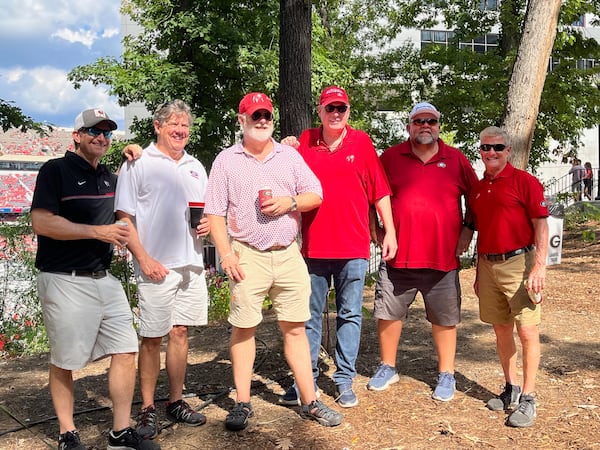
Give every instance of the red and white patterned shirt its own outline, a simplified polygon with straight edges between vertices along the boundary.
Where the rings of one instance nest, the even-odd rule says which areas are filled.
[[[238,143],[220,152],[214,161],[210,173],[205,199],[205,214],[226,216],[228,232],[231,238],[245,243],[260,250],[265,250],[274,246],[287,246],[296,239],[299,227],[300,213],[295,211],[276,217],[267,216],[261,212],[258,201],[258,190],[265,188],[272,189],[273,197],[294,196],[307,192],[312,192],[322,197],[322,190],[320,182],[297,151],[293,148],[274,142],[273,150],[262,162],[243,150],[243,144]]]

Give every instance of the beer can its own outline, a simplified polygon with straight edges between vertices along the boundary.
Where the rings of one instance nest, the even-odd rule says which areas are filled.
[[[264,206],[264,202],[269,199],[272,198],[272,189],[269,187],[262,187],[258,192],[259,200],[259,204],[261,208]]]

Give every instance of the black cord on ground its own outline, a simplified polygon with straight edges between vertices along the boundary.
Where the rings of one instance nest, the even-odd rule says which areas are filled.
[[[53,416],[30,422],[25,423],[19,419],[4,406],[0,404],[0,409],[4,411],[7,415],[21,425],[15,428],[0,432],[0,437],[29,428],[52,421],[57,420],[57,416]],[[203,396],[210,395],[211,397],[196,409],[199,410],[204,409],[216,400],[224,396],[235,389],[232,387],[228,387],[220,391],[200,394],[195,393],[185,394],[185,398],[202,395]],[[263,347],[260,358],[256,359],[253,369],[255,371],[264,363],[270,351],[266,342],[259,338],[255,338]],[[101,406],[73,412],[74,417],[79,415],[111,409],[113,406]],[[158,402],[163,401],[169,401],[168,396],[154,400]],[[160,429],[162,430],[175,424],[171,422]],[[132,405],[142,404],[141,400],[133,401]],[[44,441],[51,449],[55,446],[49,444]]]

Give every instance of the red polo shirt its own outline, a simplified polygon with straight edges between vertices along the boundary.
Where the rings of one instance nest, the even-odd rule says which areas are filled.
[[[469,196],[469,203],[475,219],[475,224],[478,231],[478,253],[483,254],[502,254],[534,244],[534,230],[531,218],[544,218],[549,215],[545,199],[543,186],[534,176],[507,163],[506,167],[493,179],[486,176],[475,185]]]
[[[385,151],[381,157],[381,161],[387,176],[392,192],[391,202],[398,243],[398,251],[394,260],[387,263],[396,268],[428,268],[447,272],[459,268],[459,261],[455,255],[456,247],[462,226],[463,218],[461,203],[461,197],[466,196],[471,188],[477,181],[477,177],[468,159],[458,150],[447,145],[440,139],[438,153],[425,163],[412,153],[411,147],[408,141],[392,147]]]
[[[300,145],[298,150],[321,183],[323,191],[323,200],[320,207],[302,214],[302,252],[305,257],[325,259],[343,259],[370,258],[369,205],[390,194],[390,189],[370,137],[365,133],[347,126],[347,133],[341,144],[335,151],[331,151],[322,144],[321,128],[304,130],[299,139]]]

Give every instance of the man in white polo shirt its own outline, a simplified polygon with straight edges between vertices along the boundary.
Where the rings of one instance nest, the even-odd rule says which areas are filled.
[[[169,400],[166,406],[167,419],[191,426],[203,425],[207,420],[204,416],[190,407],[182,398],[187,363],[188,343],[188,327],[207,324],[207,291],[202,253],[202,238],[209,233],[208,221],[204,218],[194,229],[189,224],[189,202],[203,202],[207,181],[207,174],[202,164],[185,150],[193,120],[189,106],[179,99],[162,104],[154,114],[154,124],[157,140],[146,149],[140,158],[123,166],[119,175],[115,204],[117,217],[129,223],[131,231],[128,247],[135,258],[138,270],[138,283],[140,318],[139,333],[142,339],[139,355],[140,386],[143,404],[138,416],[137,431],[143,438],[152,439],[158,435],[156,408],[154,402],[155,390],[160,368],[160,350],[162,338],[168,335],[166,366],[169,383]]]

